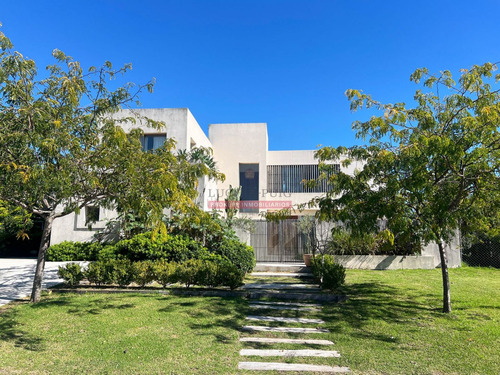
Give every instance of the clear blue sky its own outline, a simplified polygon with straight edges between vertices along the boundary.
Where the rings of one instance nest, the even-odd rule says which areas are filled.
[[[500,61],[500,3],[496,1],[449,1],[303,0],[225,0],[131,1],[127,0],[45,1],[2,1],[0,16],[3,32],[13,41],[16,49],[43,67],[51,62],[51,51],[57,47],[81,62],[85,66],[98,65],[108,59],[117,65],[132,62],[134,71],[127,78],[135,82],[145,82],[154,76],[157,81],[154,94],[141,96],[143,107],[188,107],[206,132],[209,123],[234,122],[268,122],[270,149],[315,149],[317,145],[351,145],[357,142],[351,129],[352,120],[366,118],[366,113],[351,113],[344,93],[347,88],[361,89],[386,102],[410,101],[416,87],[408,79],[415,68],[425,66],[434,71],[448,69],[455,73],[461,68],[480,63]]]

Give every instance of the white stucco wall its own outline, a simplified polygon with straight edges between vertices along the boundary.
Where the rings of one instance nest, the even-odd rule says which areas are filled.
[[[65,241],[78,241],[83,242],[92,240],[95,233],[100,230],[104,229],[108,221],[114,219],[117,215],[115,211],[106,209],[101,207],[100,210],[100,220],[92,225],[92,230],[89,230],[85,223],[86,220],[85,215],[85,209],[82,209],[79,214],[71,213],[63,217],[55,219],[53,225],[51,235],[50,244],[56,244]]]
[[[259,164],[259,191],[266,188],[267,184],[267,162],[266,164],[268,143],[267,124],[263,123],[239,123],[237,124],[209,124],[209,138],[213,146],[214,154],[214,159],[220,169],[226,176],[226,181],[218,183],[218,190],[215,195],[211,190],[210,194],[213,199],[218,195],[220,201],[223,201],[230,185],[236,187],[240,185],[239,176],[239,164]],[[259,200],[265,200],[265,196],[263,197],[259,194]],[[254,214],[247,214],[247,216],[257,216]]]

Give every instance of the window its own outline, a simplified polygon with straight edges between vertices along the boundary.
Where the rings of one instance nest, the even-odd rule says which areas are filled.
[[[145,135],[141,137],[141,143],[143,151],[151,151],[157,149],[162,146],[165,143],[166,139],[166,134],[157,134],[155,135]]]
[[[240,201],[258,201],[259,197],[259,164],[240,164],[239,167],[240,181],[240,185],[242,188],[241,192]],[[254,208],[240,208],[240,212],[257,212],[259,211],[258,207]]]
[[[100,219],[100,210],[98,206],[85,206],[85,225],[88,225],[99,221]]]
[[[326,179],[321,181],[314,187],[305,186],[303,181],[317,179],[321,173],[318,165],[269,165],[267,168],[267,189],[269,193],[309,193],[326,192],[330,189]],[[332,164],[326,174],[329,176],[340,171],[340,164]]]

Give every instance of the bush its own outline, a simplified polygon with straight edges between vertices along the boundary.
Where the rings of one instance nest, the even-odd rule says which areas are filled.
[[[133,273],[133,281],[141,287],[143,287],[147,284],[151,283],[154,279],[155,274],[154,276],[153,261],[141,261],[132,263]]]
[[[111,284],[115,281],[114,270],[114,265],[109,261],[97,261],[89,263],[88,269],[84,272],[84,275],[90,283],[97,285]]]
[[[234,289],[242,285],[245,274],[234,265],[227,260],[217,261],[196,259],[192,259],[178,265],[177,271],[178,281],[182,282],[188,288],[193,285],[208,286],[208,287],[227,286]]]
[[[63,266],[59,266],[58,272],[58,276],[62,278],[67,285],[72,286],[78,285],[84,277],[81,266],[76,263],[70,263]]]
[[[108,261],[113,267],[113,276],[112,278],[114,283],[118,284],[120,286],[126,286],[130,284],[134,279],[134,270],[131,262],[127,259],[121,259],[119,260],[112,260]]]
[[[319,281],[322,288],[327,289],[333,290],[337,289],[344,284],[345,280],[345,268],[341,265],[334,262],[334,257],[330,255],[325,255],[322,257],[317,257],[313,259],[311,264],[313,273],[315,279]]]
[[[47,251],[47,261],[93,261],[111,259],[116,259],[116,248],[112,245],[105,245],[95,242],[77,242],[66,241],[50,246]]]
[[[179,235],[170,235],[165,238],[158,236],[153,239],[150,232],[137,235],[130,239],[119,241],[115,246],[117,254],[132,261],[139,261],[165,259],[171,262],[182,262],[194,258],[200,258],[207,254],[207,250],[196,241],[187,237]]]
[[[154,279],[165,288],[167,284],[174,283],[178,282],[179,277],[178,274],[178,263],[170,263],[163,259],[162,259],[155,262],[153,266]]]
[[[96,243],[75,242],[66,241],[50,246],[47,251],[47,261],[83,261],[87,260],[92,261],[97,259],[97,255],[100,249],[100,244]]]
[[[199,279],[198,273],[201,267],[202,260],[198,259],[190,259],[183,263],[178,265],[177,271],[178,281],[186,285],[187,289],[191,286],[196,284]]]
[[[242,285],[243,285],[243,281],[245,274],[239,269],[235,266],[229,263],[219,265],[221,266],[219,273],[220,285],[227,286],[232,290]]]
[[[255,258],[253,248],[241,242],[237,239],[230,238],[226,238],[220,242],[214,250],[213,250],[215,254],[218,254],[230,261],[234,265],[245,274],[251,272],[255,266]]]

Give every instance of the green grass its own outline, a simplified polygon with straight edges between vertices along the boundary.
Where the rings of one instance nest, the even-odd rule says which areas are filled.
[[[345,303],[325,306],[320,312],[259,310],[248,309],[247,300],[215,297],[189,297],[129,294],[49,295],[36,305],[21,303],[0,309],[0,373],[39,374],[218,374],[253,373],[237,371],[238,361],[278,361],[349,366],[354,374],[499,374],[500,363],[500,270],[472,268],[450,270],[453,312],[447,315],[441,313],[441,278],[439,270],[391,271],[348,271],[344,291],[351,298]],[[238,353],[241,348],[299,349],[307,346],[242,344],[237,341],[240,336],[305,338],[300,334],[241,333],[238,328],[245,325],[301,326],[296,324],[265,323],[244,321],[248,313],[259,315],[310,317],[322,318],[332,333],[308,335],[308,338],[331,339],[336,345],[316,348],[340,351],[342,358],[240,358]],[[320,327],[308,323],[307,327]]]

